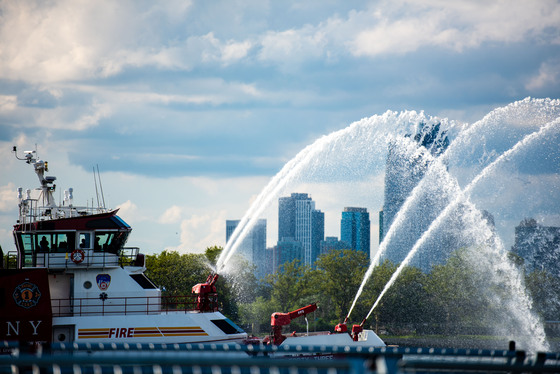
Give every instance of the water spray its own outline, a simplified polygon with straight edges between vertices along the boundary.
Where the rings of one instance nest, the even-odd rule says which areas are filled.
[[[371,140],[371,147],[377,142],[383,142],[388,132],[380,131],[373,133],[369,130],[372,124],[378,126],[399,123],[407,124],[433,121],[433,119],[428,120],[423,114],[418,114],[413,111],[400,113],[388,111],[385,114],[356,122],[347,127],[324,136],[302,150],[281,169],[270,181],[258,196],[243,217],[230,238],[218,259],[216,267],[219,273],[223,272],[227,264],[260,216],[286,186],[300,176],[302,170],[314,160],[319,159],[317,156],[335,146],[342,137],[350,135],[354,138],[354,133],[360,131],[365,132],[364,137],[360,137],[364,141]]]
[[[543,136],[549,131],[559,128],[560,120],[557,120],[542,127],[538,131],[528,135],[499,157],[490,164],[484,168],[482,172],[477,175],[462,192],[457,185],[457,196],[455,200],[447,206],[444,210],[423,234],[394,273],[380,294],[365,319],[369,317],[387,291],[394,283],[403,270],[410,262],[419,249],[427,239],[442,223],[457,206],[462,203],[470,206],[474,211],[478,212],[475,206],[467,201],[466,197],[481,180],[495,170],[498,165],[507,160],[523,147],[529,145]],[[540,342],[535,343],[540,344],[542,349],[548,349],[544,336],[544,331],[538,331],[542,337]],[[524,305],[529,310],[531,305]],[[529,304],[528,299],[523,302]]]
[[[489,123],[493,123],[512,122],[524,114],[526,118],[525,121],[531,124],[536,124],[547,123],[557,118],[560,114],[560,101],[547,99],[533,99],[527,98],[503,108],[498,108],[488,114],[482,119],[459,133],[459,137],[452,142],[450,146],[441,156],[436,159],[438,163],[445,164],[452,156],[454,152],[458,152],[462,148],[468,149],[473,147],[468,143],[483,129],[487,127]],[[362,293],[366,283],[373,273],[374,268],[378,265],[381,257],[385,252],[388,246],[402,222],[409,212],[413,203],[417,200],[420,193],[425,187],[426,182],[426,178],[423,178],[406,199],[380,245],[365,274],[362,282],[349,310],[347,318],[350,316],[358,300]]]

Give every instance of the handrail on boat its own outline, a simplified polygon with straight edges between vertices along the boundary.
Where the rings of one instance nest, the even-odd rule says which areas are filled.
[[[36,260],[36,264],[24,264],[24,267],[35,267],[69,268],[107,267],[144,266],[143,259],[140,262],[139,247],[122,247],[115,256],[109,253],[100,253],[93,250],[84,250],[85,257],[83,262],[79,264],[73,263],[70,258],[69,253],[63,252],[39,252],[35,253]],[[16,251],[7,251],[4,266],[7,269],[17,269],[19,261],[19,253]]]
[[[111,297],[101,292],[99,298],[76,298],[52,299],[52,309],[53,317],[86,316],[98,315],[102,316],[109,315],[144,315],[174,312],[181,312],[185,313],[197,310],[197,299],[198,295],[164,296],[128,297]],[[218,300],[217,293],[211,293],[209,296],[210,306],[209,311],[218,311]]]

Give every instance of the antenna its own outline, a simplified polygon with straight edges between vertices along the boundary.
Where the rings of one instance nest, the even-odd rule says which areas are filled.
[[[17,151],[17,146],[13,146],[12,151],[15,155],[16,159],[26,161],[26,163],[30,164],[34,164],[36,160],[37,152],[36,150],[32,151],[25,151],[24,153],[24,157],[22,158],[18,156]]]
[[[103,204],[103,208],[106,209],[106,207],[105,203],[103,190],[101,181],[99,169],[98,164],[96,164],[97,168],[97,171],[99,182],[101,194]]]
[[[93,170],[94,182],[96,191],[97,205],[98,209],[100,207],[99,200],[99,195],[97,185],[97,181],[95,173],[95,168],[93,168]],[[92,200],[92,204],[93,206],[93,202]]]

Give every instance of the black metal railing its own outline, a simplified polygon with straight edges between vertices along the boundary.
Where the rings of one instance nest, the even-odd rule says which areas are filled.
[[[504,373],[560,372],[560,354],[544,352],[531,354],[517,350],[491,350],[381,347],[331,346],[279,346],[244,344],[184,344],[76,343],[71,344],[57,343],[35,346],[20,345],[16,342],[5,342],[3,346],[15,354],[0,356],[0,373],[36,372],[55,373],[151,373],[170,374],[189,373],[206,374],[339,374],[410,373],[442,372],[453,373],[475,372]]]
[[[185,313],[196,310],[209,311],[214,311],[218,310],[218,299],[217,294],[213,293],[202,299],[197,295],[169,296],[139,297],[110,297],[103,293],[101,293],[99,298],[81,298],[51,299],[53,317],[78,316],[105,315],[144,315],[174,312],[181,312]]]
[[[108,267],[139,266],[144,266],[144,262],[143,255],[139,254],[139,247],[124,247],[116,253],[104,252],[92,250],[84,250],[84,257],[82,261],[78,263],[71,261],[71,252],[37,252],[25,256],[23,267],[70,268]],[[19,258],[19,254],[16,250],[7,252],[5,267],[8,269],[14,269],[18,268]]]

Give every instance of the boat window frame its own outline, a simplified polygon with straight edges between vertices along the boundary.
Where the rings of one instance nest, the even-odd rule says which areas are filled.
[[[37,263],[36,257],[41,254],[71,253],[75,248],[74,244],[76,231],[31,231],[27,232],[15,232],[16,248],[21,259],[21,267],[35,267]],[[44,236],[48,244],[47,248],[41,248],[41,241]],[[61,248],[60,245],[66,238],[66,248]]]
[[[97,230],[95,233],[94,245],[93,243],[95,253],[96,252],[104,252],[111,253],[114,246],[115,241],[118,235],[119,230]],[[98,245],[98,238],[100,243]]]
[[[76,231],[75,248],[83,250],[93,250],[93,242],[95,235],[95,231],[91,231],[79,230],[80,231]],[[85,243],[85,247],[81,245],[82,236],[83,234],[85,240],[90,241]]]
[[[17,243],[17,249],[19,256],[19,266],[23,268],[28,267],[34,267],[36,264],[36,241],[34,232],[17,232],[13,234],[15,234]],[[26,242],[25,237],[27,237],[27,241]]]
[[[39,231],[32,234],[36,237],[34,239],[35,243],[36,253],[68,253],[72,252],[76,248],[73,244],[75,241],[75,232],[71,231]],[[44,236],[48,244],[47,248],[42,248],[41,241]],[[61,243],[65,243],[65,247],[61,247]]]

